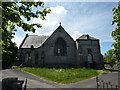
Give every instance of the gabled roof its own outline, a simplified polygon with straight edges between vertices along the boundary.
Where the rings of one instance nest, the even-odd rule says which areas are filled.
[[[31,48],[32,45],[34,48],[37,48],[41,46],[46,40],[49,36],[44,36],[30,35],[26,35],[26,36],[21,45],[20,44],[20,48]]]
[[[26,34],[26,36],[21,44],[19,48],[37,48],[42,46],[44,42],[45,43],[51,36],[52,38],[52,35],[56,32],[65,32],[71,39],[72,40],[74,41],[72,38],[65,30],[60,24],[59,27],[49,36],[45,36],[41,35],[43,36],[31,35]],[[82,36],[77,39],[78,40],[100,40],[98,39],[97,39],[88,35],[89,34],[85,35],[87,34],[83,34]]]
[[[23,41],[19,48],[31,48],[32,45],[33,48],[37,48],[42,46],[42,44],[46,42],[49,38],[53,36],[54,33],[59,32],[64,32],[74,41],[72,38],[65,30],[60,24],[57,29],[49,36],[44,36],[30,35],[26,34],[26,36]]]
[[[84,34],[77,39],[78,41],[78,39],[81,40],[88,40],[86,39],[93,40],[99,40],[99,39],[92,37],[87,34]]]
[[[67,33],[69,32],[66,32],[66,31],[62,26],[61,24],[60,24],[57,29],[53,32],[49,38],[55,33],[58,32],[64,32],[70,37],[70,39],[74,41],[72,37]]]

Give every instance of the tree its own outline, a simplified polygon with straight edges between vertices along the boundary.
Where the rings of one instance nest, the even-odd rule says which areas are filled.
[[[44,3],[42,2],[18,2],[20,3],[16,2],[2,2],[2,30],[1,28],[2,32],[2,40],[0,44],[2,44],[2,51],[3,59],[2,57],[3,61],[3,66],[6,65],[14,59],[17,55],[16,53],[18,52],[18,47],[17,49],[16,44],[11,41],[12,37],[13,39],[16,31],[17,31],[16,26],[20,27],[25,31],[30,31],[35,32],[35,30],[34,26],[37,26],[39,29],[42,25],[38,23],[31,24],[27,22],[29,21],[33,18],[42,18],[40,19],[45,20],[46,15],[51,12],[50,8],[44,8]],[[40,8],[40,10],[34,11],[32,10],[33,6],[35,8]],[[26,19],[27,21],[24,20]]]
[[[119,2],[118,6],[112,9],[113,11],[113,16],[114,14],[113,18],[112,25],[115,24],[117,26],[115,30],[112,32],[112,36],[115,41],[113,44],[114,48],[113,51],[114,49],[114,54],[117,61],[117,64],[120,65],[120,4]]]
[[[109,64],[113,67],[114,64],[116,64],[116,60],[114,52],[114,49],[109,49],[111,50],[108,50],[104,57],[104,62]]]

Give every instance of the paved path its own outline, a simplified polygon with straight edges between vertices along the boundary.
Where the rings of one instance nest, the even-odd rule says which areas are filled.
[[[71,87],[69,88],[77,88],[75,87],[80,88],[97,88],[96,83],[96,78],[95,77],[87,80],[80,81],[82,82],[73,83],[67,86]],[[117,85],[118,85],[118,72],[111,72],[113,73],[108,73],[100,75],[99,78],[103,80],[104,80],[105,83],[110,81],[112,83],[110,84]]]
[[[87,79],[89,80],[84,80],[80,82],[69,84],[59,84],[49,81],[45,80],[34,75],[29,74],[25,72],[19,70],[5,69],[7,70],[2,70],[2,80],[3,78],[12,77],[18,77],[19,80],[25,80],[26,76],[28,81],[27,86],[27,88],[96,88],[96,83],[95,78]],[[110,73],[103,74],[98,78],[105,80],[103,81],[107,82],[111,81],[114,85],[118,85],[118,72],[114,72]]]
[[[55,88],[56,87],[54,83],[48,81],[41,78],[38,78],[38,77],[27,73],[19,70],[5,69],[7,70],[3,70],[2,73],[2,78],[13,77],[18,77],[19,80],[25,80],[27,76],[27,82],[28,80],[27,87],[30,88],[47,88],[45,87],[50,88]]]

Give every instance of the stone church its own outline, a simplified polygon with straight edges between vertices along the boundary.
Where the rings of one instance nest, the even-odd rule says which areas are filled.
[[[102,53],[101,55],[100,48],[99,39],[97,39],[88,35],[88,34],[86,35],[84,34],[74,41],[73,39],[65,30],[60,24],[59,26],[50,36],[46,36],[28,35],[27,33],[19,48],[20,56],[20,63],[24,64],[25,66],[40,67],[55,67],[59,68],[64,67],[62,68],[75,67],[86,67],[100,69],[104,67]]]

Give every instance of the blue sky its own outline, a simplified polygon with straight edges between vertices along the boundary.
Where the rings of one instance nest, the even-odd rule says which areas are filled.
[[[111,25],[112,21],[112,17],[113,17],[112,13],[112,8],[116,7],[117,6],[117,2],[50,2],[45,2],[45,7],[50,7],[51,9],[51,13],[47,15],[46,20],[44,21],[42,21],[39,19],[40,18],[31,20],[31,23],[41,23],[43,27],[41,28],[36,28],[36,32],[35,33],[29,32],[24,32],[21,28],[17,28],[19,29],[16,34],[14,39],[12,40],[17,43],[17,46],[19,46],[25,36],[26,33],[34,35],[49,35],[59,26],[59,22],[61,22],[64,28],[73,38],[75,40],[83,34],[89,34],[89,35],[94,37],[100,39],[101,51],[103,55],[107,50],[108,50],[112,48],[112,43],[114,42],[111,36],[111,32],[115,29],[116,26],[115,25]],[[33,11],[37,9],[35,8],[33,8]],[[36,8],[39,9],[41,8]]]

